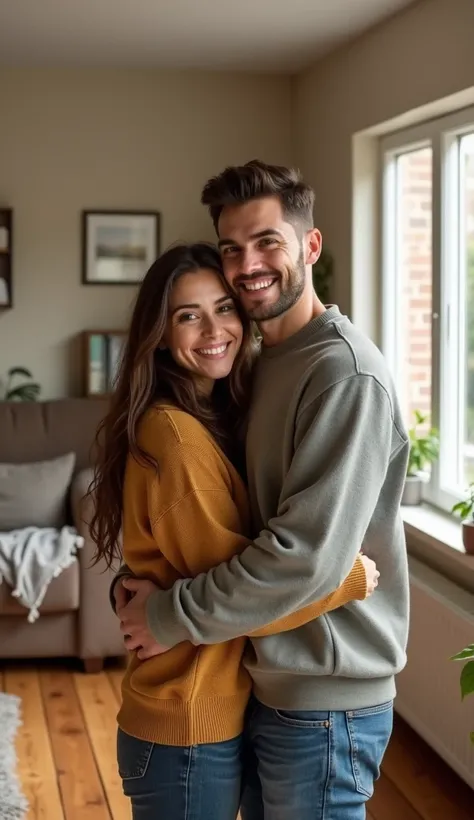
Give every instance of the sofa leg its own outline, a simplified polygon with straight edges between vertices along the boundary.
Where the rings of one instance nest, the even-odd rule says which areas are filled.
[[[104,658],[100,657],[96,657],[94,658],[88,658],[84,659],[84,666],[86,674],[94,674],[98,673],[102,671],[104,666]]]

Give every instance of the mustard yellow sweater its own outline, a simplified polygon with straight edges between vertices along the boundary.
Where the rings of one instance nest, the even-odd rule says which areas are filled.
[[[150,579],[163,588],[170,588],[177,578],[195,576],[243,551],[251,537],[246,488],[238,473],[205,428],[192,416],[171,406],[156,405],[145,414],[139,429],[139,445],[159,463],[159,472],[138,463],[130,456],[126,465],[123,506],[123,543],[124,561],[136,576]],[[162,744],[182,746],[223,741],[236,736],[242,731],[244,715],[251,689],[251,680],[241,662],[247,639],[243,637],[217,645],[195,646],[188,642],[179,644],[164,654],[141,662],[132,652],[122,686],[123,701],[118,716],[119,726],[132,736]],[[293,629],[354,599],[363,599],[366,594],[366,577],[362,562],[358,559],[343,585],[327,598],[255,632],[256,637]]]

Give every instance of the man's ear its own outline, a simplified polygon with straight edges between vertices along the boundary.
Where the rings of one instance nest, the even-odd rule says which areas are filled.
[[[306,233],[306,252],[305,265],[314,265],[319,258],[322,250],[322,237],[320,231],[315,228]]]

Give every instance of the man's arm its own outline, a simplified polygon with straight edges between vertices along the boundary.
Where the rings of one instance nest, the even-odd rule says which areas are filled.
[[[295,629],[324,614],[340,607],[354,600],[364,600],[372,591],[373,580],[369,584],[364,567],[363,560],[368,561],[366,555],[363,559],[357,558],[351,572],[339,588],[322,600],[313,603],[296,612],[286,616],[268,625],[261,627],[250,634],[248,637],[264,637]],[[370,562],[374,568],[374,563]]]
[[[253,632],[250,637],[262,637],[292,630],[307,623],[312,620],[355,599],[363,600],[374,592],[378,584],[379,573],[374,562],[365,555],[359,556],[350,574],[339,589],[325,598],[277,621]],[[125,635],[125,646],[130,649],[136,649],[138,658],[144,660],[167,651],[168,648],[157,643],[150,631],[146,614],[147,600],[157,587],[151,581],[129,578],[124,584],[124,591],[133,590],[133,598],[126,606],[117,605],[117,613],[121,619],[121,628]]]
[[[217,643],[254,632],[259,628],[326,596],[339,587],[348,574],[360,550],[386,475],[392,448],[392,435],[398,436],[400,448],[406,441],[394,430],[390,401],[383,387],[372,376],[356,375],[330,388],[300,414],[295,435],[295,452],[281,495],[277,514],[255,540],[238,556],[192,579],[177,581],[171,590],[154,592],[147,601],[147,616],[150,629],[157,641],[168,648],[188,639],[195,644]]]

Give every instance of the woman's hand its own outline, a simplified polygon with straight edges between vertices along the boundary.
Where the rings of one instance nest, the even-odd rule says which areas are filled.
[[[366,598],[370,596],[375,590],[378,585],[378,578],[380,577],[380,573],[377,569],[375,562],[367,556],[363,554],[360,556],[366,573],[367,583],[367,589]]]

